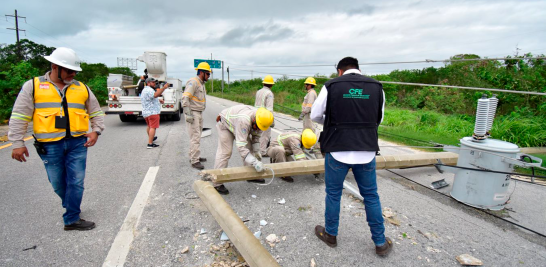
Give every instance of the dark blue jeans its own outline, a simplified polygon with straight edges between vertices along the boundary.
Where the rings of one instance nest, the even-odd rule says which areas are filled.
[[[380,201],[377,191],[376,174],[376,162],[374,158],[369,164],[346,164],[338,161],[329,153],[327,153],[325,159],[326,210],[325,213],[325,227],[327,233],[334,236],[338,235],[339,218],[340,208],[340,203],[343,187],[343,183],[349,170],[351,168],[356,181],[361,195],[364,199],[366,218],[371,231],[372,239],[376,246],[381,246],[386,242],[384,234],[385,230]]]
[[[56,194],[61,198],[63,207],[67,210],[63,215],[64,224],[68,225],[78,221],[81,210],[80,207],[82,200],[84,188],[84,180],[86,167],[87,149],[84,144],[88,138],[83,137],[77,137],[79,138],[65,139],[53,142],[44,142],[44,146],[47,151],[47,155],[39,155],[43,161],[50,182]]]

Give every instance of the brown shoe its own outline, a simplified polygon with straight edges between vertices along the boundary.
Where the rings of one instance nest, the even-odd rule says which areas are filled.
[[[201,158],[200,156],[199,161],[201,162],[205,162],[208,160],[205,158]]]
[[[284,176],[286,177],[280,177],[280,179],[289,183],[293,183],[294,181],[294,179],[293,178],[289,176]]]
[[[376,246],[376,254],[380,256],[386,256],[392,251],[393,245],[392,240],[388,237],[386,237],[386,241],[384,245],[380,246]]]
[[[205,169],[204,168],[204,166],[200,163],[202,162],[196,162],[198,163],[193,163],[191,166],[194,168],[201,170]]]
[[[229,194],[229,190],[222,184],[222,185],[215,187],[214,187],[217,191],[220,194],[225,195]]]
[[[336,247],[337,245],[337,240],[336,236],[333,236],[327,233],[326,232],[324,227],[319,225],[318,224],[315,228],[315,233],[317,237],[329,246],[332,247]]]

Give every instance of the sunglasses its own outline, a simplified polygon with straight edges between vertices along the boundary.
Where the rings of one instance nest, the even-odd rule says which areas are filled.
[[[71,69],[62,68],[66,71],[67,75],[68,73],[69,75],[75,73],[73,74],[78,74],[78,71],[70,70]]]
[[[211,74],[211,72],[205,72],[205,75],[210,76]]]

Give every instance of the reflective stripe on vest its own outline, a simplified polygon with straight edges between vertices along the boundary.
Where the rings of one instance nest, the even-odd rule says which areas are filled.
[[[73,137],[81,136],[89,131],[89,116],[85,109],[85,103],[89,96],[87,87],[82,83],[76,81],[68,87],[65,91],[68,109],[67,111],[63,110],[61,94],[53,84],[49,82],[42,76],[34,79],[34,112],[33,117],[34,133],[39,142],[51,142],[60,140],[66,136],[66,129],[59,129],[55,128],[55,116],[65,116],[68,111],[70,131]]]

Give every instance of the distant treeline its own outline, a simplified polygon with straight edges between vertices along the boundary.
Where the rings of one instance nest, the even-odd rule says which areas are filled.
[[[51,63],[44,59],[43,56],[52,54],[56,47],[49,47],[35,43],[26,39],[20,40],[20,52],[15,44],[6,45],[0,47],[0,124],[9,118],[14,102],[24,82],[35,77],[43,75],[50,70]],[[103,63],[89,64],[84,62],[81,65],[83,71],[77,74],[76,80],[81,81],[88,85],[93,92],[97,97],[101,105],[105,105],[108,95],[106,83],[108,74],[113,73],[125,74],[136,77],[134,73],[128,68],[109,68]]]

